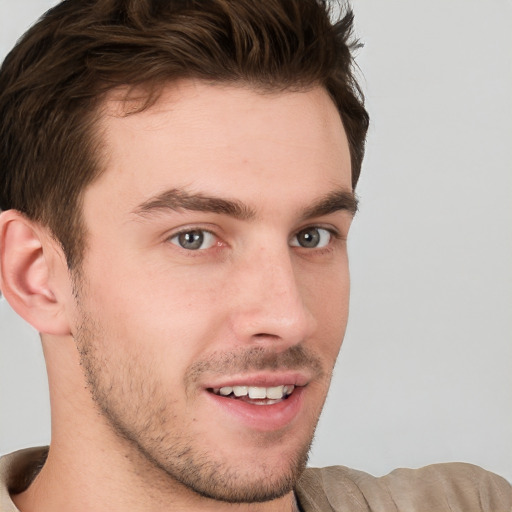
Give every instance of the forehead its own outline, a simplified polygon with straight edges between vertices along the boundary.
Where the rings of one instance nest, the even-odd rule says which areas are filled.
[[[145,110],[131,114],[137,107],[137,99],[127,101],[124,92],[116,91],[105,102],[100,124],[104,145],[104,174],[91,188],[103,187],[105,194],[116,192],[134,203],[168,188],[179,187],[222,195],[235,195],[243,200],[249,200],[267,187],[286,186],[289,193],[305,191],[322,194],[332,187],[350,189],[350,159],[347,140],[337,109],[326,91],[321,87],[299,92],[259,92],[250,88],[186,81],[165,88],[155,104]]]

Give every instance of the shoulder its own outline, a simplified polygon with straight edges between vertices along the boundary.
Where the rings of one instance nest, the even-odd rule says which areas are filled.
[[[27,488],[44,463],[48,453],[48,447],[38,447],[25,449],[0,457],[0,512],[18,512],[9,495],[21,492]]]
[[[398,469],[382,477],[375,477],[369,474],[341,466],[306,469],[298,485],[296,491],[305,512],[315,511],[356,512],[388,511],[397,512],[512,512],[512,487],[505,479],[474,465],[463,463],[446,463],[432,465],[417,469]]]

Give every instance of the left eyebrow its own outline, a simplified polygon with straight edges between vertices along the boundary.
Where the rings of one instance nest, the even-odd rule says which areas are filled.
[[[331,214],[340,211],[348,211],[353,217],[358,209],[358,201],[355,195],[352,191],[342,190],[337,190],[329,193],[304,210],[301,216],[304,220]]]

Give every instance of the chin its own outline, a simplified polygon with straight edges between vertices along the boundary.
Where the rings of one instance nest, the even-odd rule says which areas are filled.
[[[278,462],[274,464],[266,458],[263,451],[259,460],[249,460],[243,461],[243,456],[239,457],[236,466],[211,461],[215,457],[205,457],[199,467],[196,462],[189,462],[178,468],[174,464],[173,468],[166,468],[166,474],[197,494],[210,499],[230,503],[250,503],[271,501],[281,497],[292,491],[306,466],[309,450],[309,444],[306,449],[302,449],[295,457],[283,456],[277,458]]]

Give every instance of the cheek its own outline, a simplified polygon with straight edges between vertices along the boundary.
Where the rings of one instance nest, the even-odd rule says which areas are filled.
[[[339,320],[346,318],[348,310],[348,304],[350,288],[350,283],[347,257],[344,255],[339,257],[329,265],[321,266],[315,269],[309,268],[299,273],[298,279],[300,283],[301,294],[304,302],[310,311],[315,312],[315,316],[332,318],[333,316]]]
[[[170,361],[177,367],[188,364],[195,356],[203,351],[209,339],[214,336],[220,321],[220,314],[215,308],[219,306],[219,288],[214,280],[198,273],[179,272],[168,269],[130,266],[125,263],[113,267],[108,273],[89,273],[89,283],[85,291],[86,309],[99,324],[106,340],[112,346],[112,350],[126,350],[132,353],[137,350],[146,359],[152,359],[155,365],[165,365]]]
[[[341,264],[314,275],[309,275],[304,286],[303,301],[316,320],[317,330],[314,342],[317,348],[332,362],[336,359],[344,337],[348,317],[350,284],[348,267],[345,258]]]

